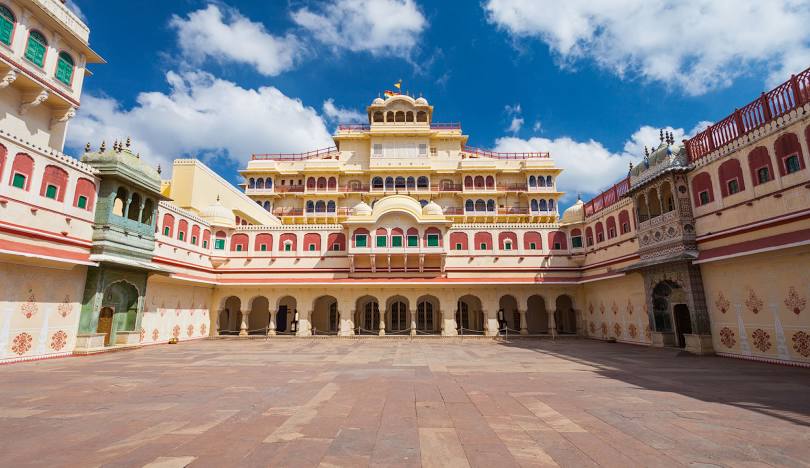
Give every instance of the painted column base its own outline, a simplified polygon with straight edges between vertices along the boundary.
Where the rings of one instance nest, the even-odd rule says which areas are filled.
[[[707,335],[685,334],[685,348],[688,352],[699,355],[713,355],[714,352],[711,335]]]
[[[78,351],[83,351],[104,348],[104,341],[106,335],[102,333],[85,333],[81,334],[78,334],[77,337],[75,349]]]
[[[651,334],[653,347],[667,347],[676,346],[676,342],[674,333],[670,332],[660,332],[652,331]]]
[[[116,338],[115,345],[136,345],[140,343],[140,332],[132,331],[118,331],[116,334]]]

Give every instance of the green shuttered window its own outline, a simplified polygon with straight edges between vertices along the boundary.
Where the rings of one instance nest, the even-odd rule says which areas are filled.
[[[59,81],[69,86],[71,86],[74,67],[73,59],[68,54],[64,52],[60,52],[59,57],[57,62],[56,77]]]
[[[31,31],[29,36],[27,46],[26,44],[25,58],[41,68],[44,64],[44,59],[47,47],[47,42],[44,36],[37,31]]]
[[[6,7],[0,4],[0,41],[7,45],[11,45],[12,37],[14,28],[15,18],[12,12]]]

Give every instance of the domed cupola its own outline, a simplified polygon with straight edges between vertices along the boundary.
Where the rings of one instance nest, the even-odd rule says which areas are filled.
[[[352,212],[353,216],[371,216],[372,212],[372,208],[368,204],[362,201],[353,207]]]
[[[581,199],[578,199],[576,203],[564,211],[561,221],[562,224],[575,224],[584,222],[585,217],[584,210],[584,204]]]
[[[441,207],[433,201],[429,201],[423,208],[422,211],[423,215],[430,216],[443,216],[443,211]]]
[[[420,97],[415,100],[415,104],[420,105],[428,105],[428,101],[423,97],[420,96]]]
[[[384,101],[382,98],[378,97],[373,100],[372,105],[384,105]]]
[[[228,227],[235,225],[235,216],[232,210],[227,208],[221,204],[219,197],[217,197],[217,200],[202,211],[201,216],[215,226]]]

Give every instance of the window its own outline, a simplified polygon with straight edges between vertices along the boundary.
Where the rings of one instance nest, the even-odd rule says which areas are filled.
[[[798,155],[794,154],[784,159],[785,169],[786,174],[790,174],[799,171],[801,167]]]
[[[504,244],[504,250],[512,250],[512,245],[511,241],[505,241]]]
[[[356,247],[366,247],[367,245],[367,236],[365,235],[356,235],[355,237],[355,241]]]
[[[394,247],[402,247],[402,236],[392,236],[391,241],[391,246]]]
[[[15,19],[13,12],[5,6],[0,5],[0,41],[8,45],[11,45],[12,38],[14,29]]]
[[[57,198],[58,190],[56,186],[51,184],[48,184],[46,189],[45,196],[48,198],[52,199],[56,199]]]
[[[192,236],[191,239],[191,243],[194,245],[198,244],[197,243],[197,238],[196,236]]]
[[[418,247],[418,236],[414,235],[408,235],[407,238],[407,246],[410,247]]]
[[[88,200],[86,196],[82,195],[78,197],[77,206],[82,209],[86,209]]]
[[[622,227],[622,234],[630,232],[630,229],[629,222],[624,222],[621,227]]]
[[[433,158],[434,157],[437,155],[437,148],[435,147],[430,147],[430,154]]]
[[[760,168],[757,171],[757,179],[759,184],[761,184],[770,181],[770,172],[768,166]]]
[[[704,205],[710,202],[709,192],[707,191],[703,191],[699,193],[699,195],[700,205]]]
[[[284,251],[286,251],[288,252],[292,250],[292,244],[290,241],[286,241],[284,244]]]
[[[572,237],[572,247],[575,248],[581,248],[582,246],[582,240],[581,236],[575,236],[577,237]]]
[[[169,226],[165,226],[163,231],[163,235],[166,236],[170,236],[170,228]]]
[[[537,244],[533,242],[532,241],[529,245],[529,250],[536,250],[537,248]]]
[[[242,246],[241,244],[237,244],[235,247],[235,249],[237,252],[241,252],[242,250]]]
[[[562,248],[562,247],[561,243],[557,242],[555,242],[553,248],[555,250],[561,250]]]
[[[71,86],[74,68],[74,63],[72,57],[65,52],[60,52],[58,58],[56,72],[56,78],[58,80],[66,85]]]
[[[374,144],[373,147],[373,155],[376,156],[382,156],[382,144]]]
[[[21,189],[25,189],[26,185],[26,177],[24,174],[16,173],[15,175],[14,173],[12,185],[17,188]]]
[[[418,147],[418,154],[421,156],[426,156],[427,154],[427,145],[425,144],[419,144]]]
[[[44,64],[44,60],[47,48],[47,41],[42,33],[35,30],[30,31],[24,57],[41,68]]]
[[[178,234],[178,240],[183,241],[184,241],[184,237],[185,233],[182,231],[181,230]],[[237,248],[237,250],[241,250],[241,245],[238,245]]]
[[[376,246],[379,247],[386,247],[387,245],[387,237],[383,235],[380,235],[376,236]]]
[[[455,246],[455,250],[462,250],[462,243],[456,243]]]
[[[215,244],[214,248],[217,250],[224,250],[225,246],[225,239],[215,239]]]
[[[479,250],[487,250],[487,244],[483,242],[479,244]]]
[[[427,243],[428,247],[438,247],[439,245],[439,235],[437,234],[428,234],[427,239]]]
[[[335,251],[340,251],[341,249],[341,245],[338,243],[334,243],[332,246],[332,250]]]
[[[315,251],[316,249],[316,245],[314,244],[309,244],[308,246],[308,250],[311,251]]]
[[[265,252],[263,251],[267,251],[267,245],[265,244],[261,244],[260,247],[260,251]]]
[[[206,240],[204,240],[202,246],[204,248],[208,248],[208,241]],[[224,249],[224,244],[223,247]]]
[[[728,192],[731,196],[731,194],[735,194],[739,192],[739,184],[737,179],[732,179],[727,182],[728,188]]]

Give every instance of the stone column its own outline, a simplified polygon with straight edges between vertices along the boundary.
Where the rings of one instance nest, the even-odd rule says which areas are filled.
[[[352,318],[354,315],[354,309],[349,312],[347,308],[342,308],[338,310],[339,318],[339,336],[353,336],[354,332]]]
[[[547,311],[548,321],[548,331],[555,339],[557,334],[556,327],[555,310],[552,309]]]
[[[410,311],[409,309],[410,319],[410,335],[414,337],[417,333],[416,334],[416,329],[417,323],[416,325],[417,317],[417,310],[413,309],[411,309]]]
[[[267,331],[268,336],[275,336],[276,334],[276,312],[272,310],[269,312],[269,316],[268,333]]]
[[[378,335],[381,336],[385,336],[385,314],[382,310],[380,313],[379,330]]]
[[[518,310],[519,315],[520,319],[520,325],[519,323],[520,333],[522,335],[528,335],[527,320],[527,311],[525,310]]]
[[[242,311],[241,314],[242,314],[242,318],[240,328],[239,336],[246,336],[248,335],[249,319],[249,311]]]
[[[312,311],[308,311],[310,312],[306,315],[299,313],[298,320],[298,324],[297,329],[296,336],[312,336],[312,331],[310,318],[312,315]]]
[[[485,335],[488,336],[497,336],[499,332],[499,327],[497,317],[497,312],[483,312],[482,314],[485,321],[484,323]]]

